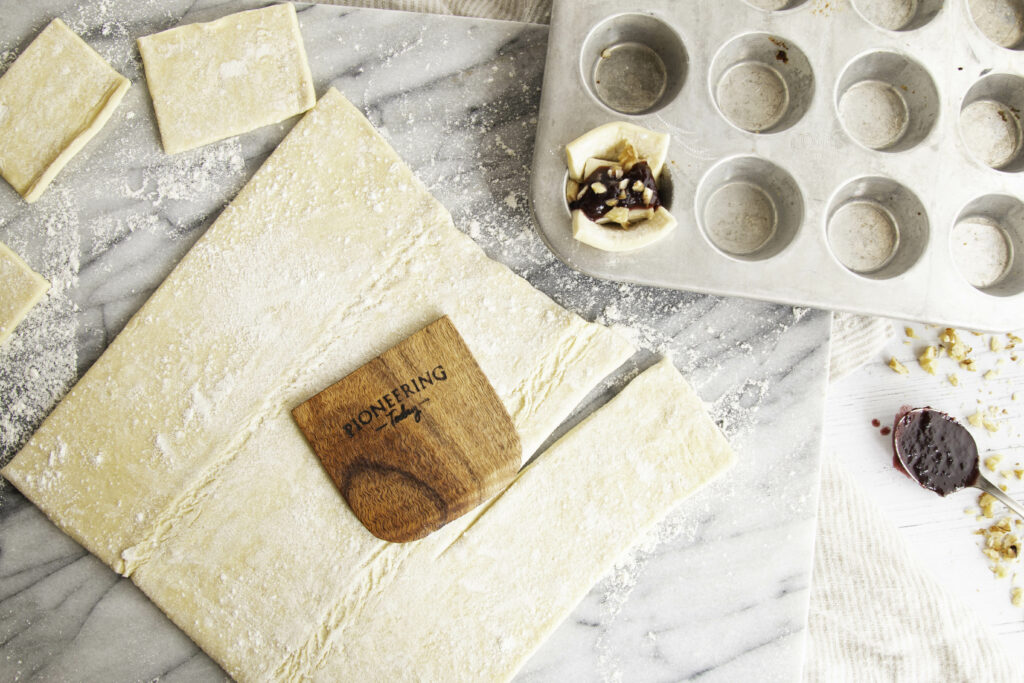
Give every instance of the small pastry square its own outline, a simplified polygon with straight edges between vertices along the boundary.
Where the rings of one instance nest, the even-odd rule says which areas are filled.
[[[57,174],[107,122],[130,86],[130,81],[115,71],[90,47],[59,19],[54,19],[25,50],[0,79],[0,175],[30,203],[36,201]]]
[[[0,346],[13,334],[15,328],[25,317],[29,311],[43,296],[49,290],[49,283],[42,277],[36,273],[16,254],[5,245],[0,242]]]
[[[308,110],[315,104],[315,94],[295,10],[290,3],[232,14],[212,22],[186,25],[141,38],[138,42],[164,148],[169,155],[247,132]]]

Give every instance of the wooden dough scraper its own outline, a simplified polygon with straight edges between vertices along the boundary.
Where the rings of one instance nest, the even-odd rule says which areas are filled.
[[[358,519],[376,536],[387,541],[402,542],[420,539],[504,490],[517,473],[521,459],[521,443],[510,416],[447,315],[408,338],[292,410],[294,419]]]

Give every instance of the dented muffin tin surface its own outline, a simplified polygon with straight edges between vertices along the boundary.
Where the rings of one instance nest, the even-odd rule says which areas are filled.
[[[1000,331],[1024,328],[1024,155],[1021,116],[1024,106],[1024,0],[721,0],[712,4],[695,0],[582,3],[554,0],[530,197],[541,237],[558,257],[578,270],[606,279]],[[574,240],[565,192],[565,144],[595,127],[618,119],[672,135],[661,183],[666,206],[680,223],[664,240],[625,254],[601,251]]]

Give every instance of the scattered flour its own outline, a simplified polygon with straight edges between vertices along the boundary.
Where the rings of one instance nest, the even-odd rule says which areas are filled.
[[[362,109],[417,171],[417,175],[446,206],[453,208],[454,221],[489,253],[578,314],[615,328],[642,350],[639,359],[602,383],[602,391],[609,394],[621,387],[656,355],[668,354],[710,403],[712,414],[730,437],[748,432],[756,423],[758,408],[771,396],[771,383],[757,372],[787,329],[802,320],[808,311],[750,303],[748,307],[724,306],[714,297],[594,280],[562,266],[535,233],[525,197],[536,121],[535,111],[523,111],[522,102],[538,102],[540,88],[516,83],[514,93],[484,89],[484,99],[468,108],[466,117],[451,117],[439,140],[425,139],[416,120],[441,115],[414,93],[389,93],[398,113],[390,116],[364,91]],[[53,313],[34,312],[35,322],[26,321],[18,352],[0,348],[0,397],[15,396],[16,411],[0,413],[0,452],[8,459],[66,389],[76,373],[74,305],[67,296],[78,276],[79,229],[88,235],[88,254],[98,257],[127,236],[170,228],[173,235],[196,233],[195,216],[216,215],[225,197],[233,196],[247,176],[245,158],[254,158],[234,139],[168,158],[159,151],[151,118],[141,97],[120,120],[120,125],[134,140],[114,154],[115,167],[104,169],[120,199],[137,202],[138,213],[106,220],[101,212],[80,226],[79,215],[89,207],[64,194],[64,207],[46,227],[53,230],[53,253],[33,264],[57,285],[46,305]],[[709,509],[704,501],[672,514],[620,560],[599,587],[605,619],[597,643],[601,672],[606,680],[623,680],[606,628],[622,610],[650,559],[662,544],[696,538]],[[81,27],[102,26],[102,35],[111,39],[101,53],[139,75],[138,66],[110,13],[112,0],[101,0],[82,10]],[[195,388],[182,422],[206,419],[220,392],[234,389],[229,378],[208,391]],[[738,356],[749,360],[752,377],[742,382],[723,376],[723,359]],[[395,47],[377,45],[387,67],[399,66],[404,55],[423,41],[423,36]],[[0,240],[23,229],[22,245],[30,243],[32,233],[13,216],[0,214]],[[755,331],[760,341],[752,345],[748,318],[769,309],[775,312],[764,328]],[[162,434],[155,445],[161,457],[172,457],[178,433]],[[515,69],[512,52],[490,67],[493,74]],[[495,77],[478,73],[464,76],[495,84]],[[57,354],[44,344],[63,339]],[[0,64],[9,59],[0,49]],[[12,373],[2,368],[29,369]]]
[[[83,266],[100,261],[133,234],[145,233],[175,240],[187,238],[185,249],[205,226],[204,217],[215,215],[244,182],[247,173],[240,143],[237,138],[169,158],[161,150],[147,99],[138,88],[145,88],[131,23],[124,20],[124,5],[108,0],[80,4],[61,16],[74,31],[85,38],[113,67],[134,81],[135,85],[103,131],[69,165],[35,205],[14,201],[0,202],[0,238],[52,284],[47,296],[32,310],[0,352],[0,467],[12,457],[95,356],[82,357],[81,335],[96,337],[95,322],[110,323],[109,307],[122,308],[121,298],[136,291],[119,274],[105,271],[99,300],[90,281],[90,292],[80,291],[79,280]],[[16,60],[22,38],[16,43],[0,44],[0,73]],[[127,259],[111,261],[128,273],[138,272],[129,250]],[[108,343],[132,309],[116,316],[115,328],[102,333]],[[121,209],[131,199],[130,210],[110,211],[111,197]],[[102,178],[103,182],[86,182],[86,178]],[[145,300],[136,296],[134,307]],[[0,480],[0,490],[8,484]]]
[[[52,187],[35,205],[17,203],[0,213],[0,238],[51,283],[50,290],[41,302],[35,306],[8,341],[0,347],[0,448],[0,466],[6,463],[28,438],[43,417],[70,387],[76,376],[77,361],[74,318],[77,308],[70,295],[76,285],[79,262],[79,221],[71,193],[58,187]],[[47,235],[44,240],[37,239],[40,231]],[[7,486],[6,480],[0,480],[0,489]]]

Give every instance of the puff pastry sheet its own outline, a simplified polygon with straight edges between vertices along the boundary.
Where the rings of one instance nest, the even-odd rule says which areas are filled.
[[[0,175],[29,202],[36,201],[58,173],[107,122],[129,88],[130,82],[111,68],[100,56],[59,19],[54,19],[25,50],[0,79]]]
[[[290,409],[443,314],[450,316],[512,417],[529,456],[591,388],[633,352],[620,336],[564,310],[483,252],[451,223],[451,218],[361,114],[333,88],[308,113],[3,472],[65,531],[134,582],[231,675],[241,680],[484,680],[510,676],[642,529],[731,461],[732,453],[691,390],[667,362],[646,373],[532,464],[499,498],[416,543],[392,544],[374,538],[352,515],[289,415]]]
[[[15,328],[25,317],[33,306],[45,295],[49,288],[49,283],[41,276],[35,272],[16,254],[5,245],[0,242],[0,346],[12,335]]]
[[[295,10],[291,4],[280,4],[230,15],[213,22],[186,25],[141,38],[138,42],[164,148],[168,154],[184,151],[280,121],[309,109],[315,104],[315,94]]]

